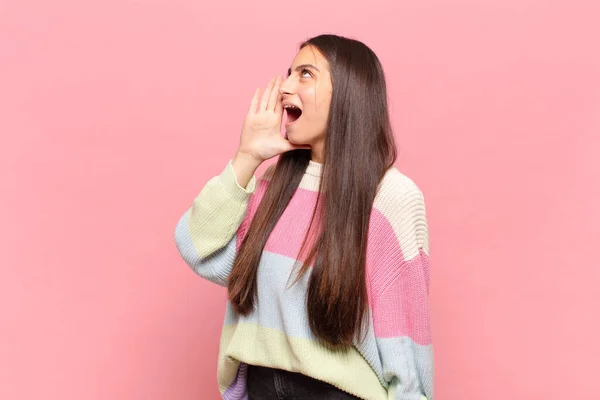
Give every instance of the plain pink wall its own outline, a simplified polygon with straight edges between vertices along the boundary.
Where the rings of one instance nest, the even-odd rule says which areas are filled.
[[[1,168],[0,399],[217,399],[216,359],[226,291],[196,277],[177,254],[173,238],[176,222],[208,179],[220,172],[237,147],[242,120],[253,91],[274,75],[286,71],[301,40],[326,31],[362,39],[378,53],[387,74],[394,127],[400,147],[398,166],[418,183],[426,194],[431,234],[432,266],[431,303],[435,344],[437,400],[598,399],[600,274],[599,150],[600,146],[600,4],[595,0],[526,1],[520,0],[398,2],[394,0],[361,2],[240,2],[235,5],[202,0],[76,1],[0,0],[0,162]]]

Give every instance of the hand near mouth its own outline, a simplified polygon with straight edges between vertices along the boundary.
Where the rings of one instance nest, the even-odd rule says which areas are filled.
[[[259,162],[264,161],[287,151],[298,149],[310,149],[310,145],[295,145],[291,143],[281,135],[281,128],[283,113],[283,108],[281,96],[279,89],[283,78],[280,76],[270,80],[263,94],[259,104],[259,97],[260,89],[257,89],[252,99],[248,112],[244,121],[238,151],[250,156]]]

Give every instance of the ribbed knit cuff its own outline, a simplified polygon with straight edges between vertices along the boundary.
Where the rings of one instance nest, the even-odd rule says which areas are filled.
[[[232,158],[227,164],[223,171],[219,176],[219,179],[224,188],[225,188],[232,199],[237,201],[241,203],[247,200],[250,196],[255,190],[256,180],[255,175],[253,175],[245,188],[239,185],[237,178],[233,169],[232,164]]]

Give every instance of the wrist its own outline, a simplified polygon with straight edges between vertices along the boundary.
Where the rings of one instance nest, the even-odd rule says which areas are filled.
[[[238,150],[234,156],[232,160],[232,164],[242,164],[250,168],[256,169],[262,164],[263,160],[259,160],[254,157],[248,153],[243,151]]]

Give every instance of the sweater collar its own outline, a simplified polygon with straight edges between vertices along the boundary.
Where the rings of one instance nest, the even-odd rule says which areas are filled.
[[[306,169],[305,173],[312,176],[319,177],[321,176],[323,165],[322,163],[318,163],[311,160],[309,160],[309,164]]]

